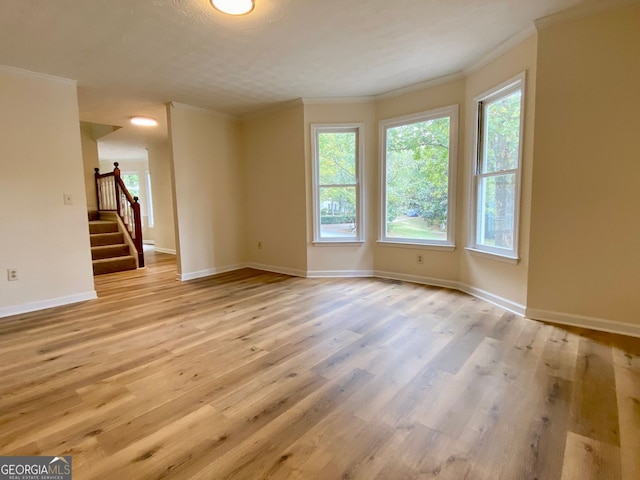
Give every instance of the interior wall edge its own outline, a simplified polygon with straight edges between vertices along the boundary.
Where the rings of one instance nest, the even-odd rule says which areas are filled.
[[[463,283],[459,283],[458,291],[468,294],[492,304],[519,316],[525,316],[526,306],[522,304],[513,301],[507,298],[500,296],[479,288],[469,285]]]
[[[250,268],[274,273],[278,273],[288,275],[299,277],[303,277],[303,278],[307,276],[307,270],[294,269],[286,267],[282,267],[271,265],[262,264],[253,262],[249,262],[244,265],[245,268]]]
[[[163,253],[173,255],[177,255],[177,253],[175,249],[169,249],[160,247],[156,247],[154,244],[154,250],[159,253]]]
[[[635,325],[602,318],[591,317],[567,313],[531,308],[527,308],[525,312],[525,317],[532,319],[552,323],[584,328],[588,329],[636,337],[640,338],[640,325]]]
[[[245,268],[245,264],[233,264],[230,265],[191,272],[177,274],[177,280],[182,281],[187,281],[211,276],[223,273],[225,273]]]

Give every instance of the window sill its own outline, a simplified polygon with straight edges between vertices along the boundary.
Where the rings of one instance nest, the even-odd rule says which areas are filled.
[[[325,240],[317,241],[317,240],[312,242],[312,246],[338,246],[336,247],[345,246],[362,246],[365,242],[361,240],[341,240],[331,241]]]
[[[376,242],[379,246],[386,247],[402,248],[417,249],[430,250],[441,251],[455,251],[455,245],[445,244],[432,244],[416,243],[397,241],[379,240]]]
[[[464,247],[468,252],[474,256],[490,259],[496,261],[515,265],[519,263],[519,257],[515,257],[498,253],[485,251],[470,247]]]

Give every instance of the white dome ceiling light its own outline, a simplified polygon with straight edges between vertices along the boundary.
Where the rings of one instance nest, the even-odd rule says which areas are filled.
[[[249,13],[254,10],[255,4],[255,0],[210,0],[213,7],[222,12],[231,15],[244,15]]]
[[[157,120],[153,118],[149,117],[141,116],[133,116],[135,117],[131,117],[130,122],[135,125],[142,126],[157,126],[158,124]]]

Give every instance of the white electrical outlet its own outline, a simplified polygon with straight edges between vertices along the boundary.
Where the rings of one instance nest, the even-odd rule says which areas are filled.
[[[19,279],[18,274],[18,270],[15,268],[8,268],[7,271],[7,277],[8,281],[16,281]]]
[[[423,264],[423,256],[422,254],[418,254],[416,259],[418,264]]]
[[[68,193],[64,193],[63,195],[64,201],[64,205],[72,205],[73,203],[73,198],[72,194]]]

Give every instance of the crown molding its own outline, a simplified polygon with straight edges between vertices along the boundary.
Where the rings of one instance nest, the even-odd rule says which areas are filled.
[[[292,100],[275,103],[268,106],[264,108],[252,111],[241,116],[240,119],[245,120],[259,117],[279,111],[298,106],[303,106],[304,102],[302,98],[297,98]]]
[[[439,77],[421,82],[397,89],[392,90],[378,94],[374,97],[376,101],[399,96],[429,88],[461,80],[466,78],[465,73],[461,71],[455,73]]]
[[[236,121],[240,119],[239,117],[201,107],[190,105],[172,101],[167,104],[176,109],[182,110],[186,110],[200,113],[205,114],[223,119]]]
[[[354,96],[350,97],[320,97],[302,98],[303,103],[306,105],[329,104],[364,104],[373,103],[377,100],[375,96]]]
[[[506,40],[474,62],[464,70],[464,75],[468,76],[476,72],[484,67],[513,48],[527,39],[537,34],[537,31],[534,25],[530,25],[529,27],[514,35]]]
[[[16,67],[0,65],[0,73],[6,73],[20,76],[33,78],[68,85],[77,86],[78,82],[75,80],[66,78],[33,71],[28,70]]]
[[[576,6],[548,16],[539,18],[534,21],[536,29],[539,31],[549,28],[555,25],[597,14],[603,13],[615,9],[627,7],[636,4],[640,4],[640,0],[611,0],[604,2],[596,0],[589,0]]]

